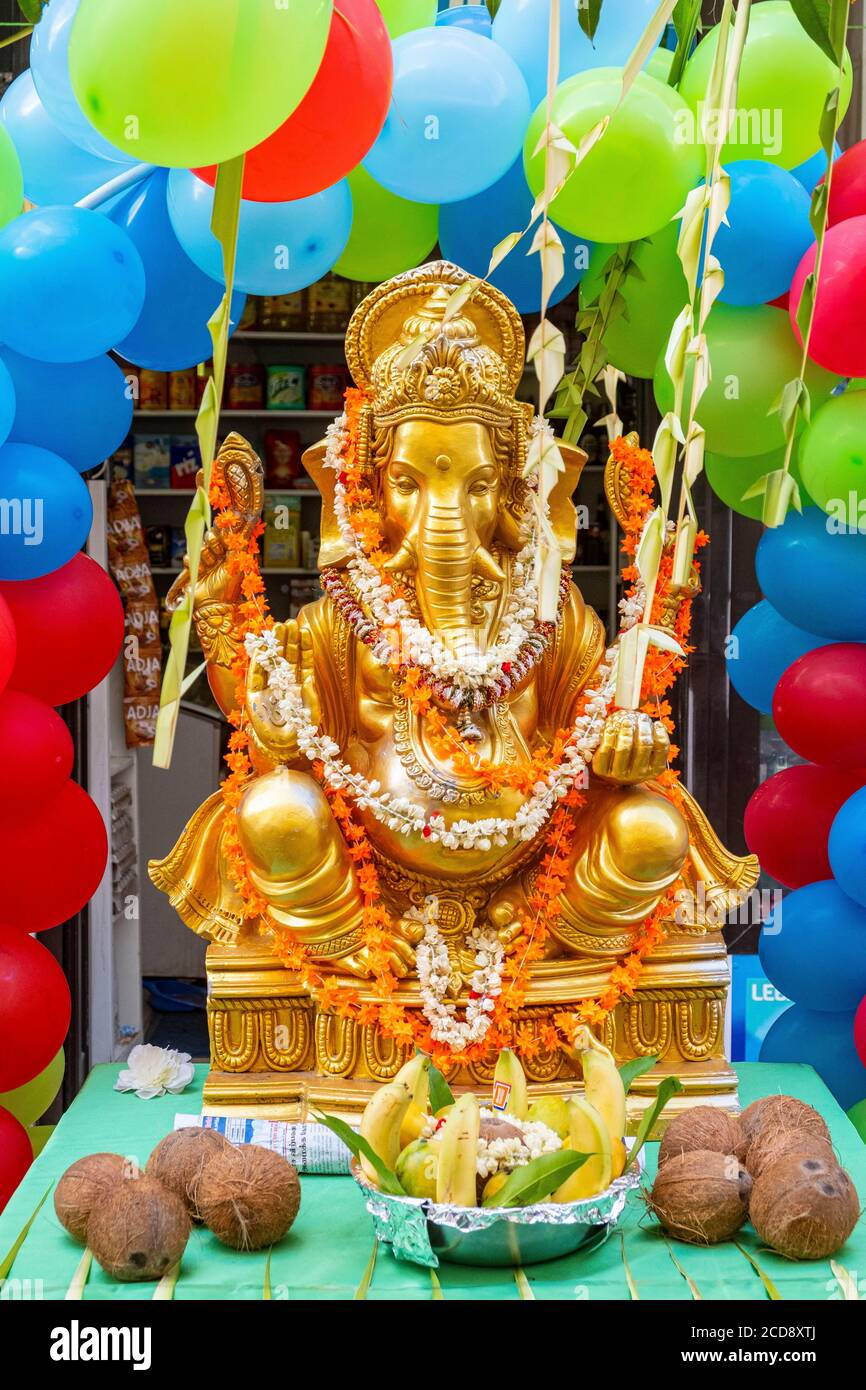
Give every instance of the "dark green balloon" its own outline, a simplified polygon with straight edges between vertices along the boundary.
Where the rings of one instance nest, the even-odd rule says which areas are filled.
[[[709,483],[715,494],[733,510],[741,515],[757,519],[761,518],[764,498],[760,496],[743,501],[743,494],[764,475],[777,470],[783,466],[785,450],[782,448],[767,454],[750,457],[727,457],[712,453],[705,454],[705,469]],[[809,505],[811,501],[803,486],[798,467],[795,444],[795,451],[791,466],[791,474],[799,483],[803,505]]]

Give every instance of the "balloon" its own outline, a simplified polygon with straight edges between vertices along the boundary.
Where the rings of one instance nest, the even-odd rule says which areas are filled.
[[[341,0],[334,12],[325,56],[310,89],[292,115],[265,142],[246,153],[242,194],[246,200],[286,202],[318,193],[343,179],[361,160],[375,141],[386,118],[391,91],[393,67],[389,36],[375,0]],[[216,178],[216,165],[194,170],[197,175],[213,186]]]
[[[5,226],[22,212],[24,192],[22,171],[15,145],[4,125],[0,125],[0,227]]]
[[[434,25],[436,21],[437,5],[435,0],[375,0],[384,19],[391,38],[395,39],[410,31]]]
[[[866,1098],[865,1098],[847,1110],[847,1116],[856,1129],[862,1140],[866,1143]]]
[[[785,618],[827,639],[866,640],[866,536],[837,524],[817,507],[808,507],[803,513],[789,512],[782,526],[766,531],[759,544],[756,557],[757,576],[763,593]]]
[[[600,68],[570,78],[558,87],[553,100],[552,120],[576,146],[605,115],[612,118],[603,139],[593,147],[551,204],[551,215],[557,223],[576,234],[597,241],[619,243],[641,238],[658,231],[681,211],[689,191],[698,183],[703,169],[697,146],[678,137],[680,124],[688,109],[676,90],[644,73],[639,74],[621,105],[622,72],[618,69]],[[546,104],[540,105],[533,115],[523,150],[528,180],[534,194],[543,191],[545,154],[535,152],[546,121]]]
[[[61,1047],[69,1026],[71,1007],[69,988],[61,967],[47,949],[24,930],[0,927],[0,997],[4,1001],[0,1013],[0,1088],[5,1091],[15,1089],[33,1078],[46,1068]]]
[[[69,43],[69,68],[73,90],[81,108],[101,133],[122,152],[154,164],[186,168],[227,161],[256,146],[277,129],[296,108],[314,80],[325,50],[332,14],[332,0],[304,0],[303,5],[258,0],[184,0],[181,6],[173,0],[81,0]]]
[[[656,9],[655,0],[605,0],[594,38],[591,42],[579,26],[576,5],[566,2],[560,6],[560,82],[586,70],[625,65]],[[537,106],[546,95],[551,0],[502,0],[493,25],[493,39],[510,54],[521,69],[528,85],[533,106]]]
[[[624,313],[611,320],[605,332],[604,342],[610,363],[629,375],[644,378],[652,377],[659,354],[666,349],[673,323],[687,302],[688,288],[676,250],[679,231],[678,223],[673,222],[633,248],[632,256],[635,269],[620,282],[619,290],[624,304]],[[589,305],[598,297],[603,285],[607,263],[616,248],[609,245],[594,248],[581,289],[581,306]]]
[[[468,200],[442,206],[439,219],[439,243],[443,257],[459,265],[473,275],[486,276],[492,250],[510,233],[527,226],[534,201],[525,180],[522,159],[518,158],[505,176],[490,188]],[[538,254],[528,254],[536,232],[532,228],[489,277],[490,282],[509,297],[521,313],[538,313],[541,303],[541,263]],[[565,254],[565,273],[554,292],[550,304],[556,304],[568,295],[582,277],[588,263],[590,246],[567,233],[561,233]]]
[[[773,717],[779,734],[792,749],[803,757],[823,766],[846,768],[866,766],[866,701],[862,698],[866,680],[866,645],[852,642],[841,642],[814,649],[799,658],[780,678],[773,698]]]
[[[808,884],[786,895],[781,905],[770,914],[760,933],[759,956],[767,976],[781,992],[806,1008],[836,1013],[855,1009],[866,990],[866,910],[851,900],[832,879]]]
[[[107,355],[71,364],[47,364],[0,347],[0,360],[14,387],[16,410],[9,440],[36,444],[61,455],[79,472],[95,467],[109,457],[126,437],[132,424],[133,402],[131,390],[120,367]],[[51,409],[45,409],[50,399]]]
[[[5,689],[15,664],[17,643],[14,619],[7,603],[0,594],[0,691]]]
[[[5,92],[0,103],[0,121],[13,142],[23,169],[23,192],[30,201],[37,204],[74,203],[118,174],[120,168],[73,143],[50,119],[35,88],[31,72],[27,70],[18,76]],[[21,210],[20,202],[12,216]]]
[[[786,383],[799,376],[801,355],[784,312],[769,306],[733,306],[716,302],[706,323],[707,344],[712,365],[712,379],[700,402],[696,418],[706,431],[706,449],[729,456],[738,457],[770,452],[784,443],[780,415],[772,412]],[[662,352],[657,363],[654,384],[656,402],[662,415],[673,408],[674,394]],[[807,368],[806,378],[814,408],[829,395],[836,379],[812,365]],[[686,401],[690,397],[692,369],[686,371]]]
[[[4,1109],[0,1107],[0,1212],[4,1208],[23,1179],[33,1159],[33,1151],[28,1134],[17,1118]]]
[[[866,216],[858,216],[828,229],[824,239],[820,274],[808,354],[813,362],[840,376],[855,377],[866,375],[866,340],[862,331],[866,307],[866,284],[860,270],[866,256]],[[803,342],[796,318],[806,278],[814,269],[817,248],[813,245],[805,254],[795,273],[790,290],[789,313],[798,342]]]
[[[90,494],[80,475],[63,459],[49,451],[30,444],[8,443],[0,447],[0,478],[5,508],[2,519],[3,544],[0,548],[0,580],[25,580],[39,578],[64,565],[83,545],[89,533],[93,515]]]
[[[787,291],[802,256],[814,240],[809,218],[810,200],[802,185],[786,170],[761,161],[743,160],[730,163],[727,170],[730,177],[730,203],[727,214],[728,224],[718,227],[712,249],[724,272],[725,282],[719,297],[724,302],[737,305],[760,305]]]
[[[64,567],[40,579],[2,586],[2,597],[8,606],[17,631],[17,656],[10,679],[13,688],[26,692],[54,707],[76,700],[95,687],[109,671],[121,650],[124,630],[123,607],[115,585],[103,569],[89,557],[79,552]]]
[[[813,1011],[797,1003],[788,1008],[774,1020],[763,1041],[760,1054],[760,1062],[790,1062],[812,1065],[843,1108],[849,1107],[861,1098],[866,1090],[866,1067],[860,1063],[852,1040],[853,1016],[851,1012],[836,1013]]]
[[[436,21],[436,25],[462,28],[474,32],[488,39],[492,38],[492,21],[490,12],[486,4],[468,3],[459,7],[440,11]]]
[[[866,780],[866,769],[839,771],[809,764],[788,767],[770,777],[752,795],[745,811],[744,834],[750,851],[756,854],[764,871],[787,887],[796,888],[833,876],[828,855],[828,836],[838,810]]]
[[[0,869],[4,886],[0,907],[0,925],[31,932],[47,930],[68,920],[85,906],[101,882],[107,861],[108,846],[106,832],[99,809],[87,793],[73,781],[66,781],[53,797],[23,814],[7,805],[0,812]]]
[[[856,790],[839,810],[833,823],[829,838],[829,859],[833,875],[844,893],[866,908],[866,824],[863,820],[865,797]]]
[[[29,694],[12,689],[0,694],[0,807],[31,808],[56,794],[71,775],[74,755],[72,739],[67,726],[54,709]]]
[[[141,312],[145,294],[145,274],[139,253],[123,231],[98,212],[74,207],[53,206],[34,210],[0,230],[0,334],[6,346],[44,362],[79,362],[109,350],[132,329]]]
[[[390,191],[415,202],[442,203],[464,200],[493,185],[508,171],[519,153],[530,113],[527,87],[516,64],[501,48],[475,33],[451,27],[434,27],[406,34],[393,44],[394,69],[393,98],[382,132],[363,162],[370,176]]]
[[[285,294],[303,289],[321,279],[333,266],[346,245],[352,225],[352,200],[347,180],[343,180],[332,187],[293,202],[241,202],[235,277],[236,288],[245,292],[263,295]],[[210,228],[215,191],[188,170],[171,170],[168,182],[168,208],[173,230],[182,247],[195,265],[212,279],[224,284],[221,247]]]
[[[825,177],[827,165],[827,157],[823,149],[819,149],[814,155],[790,171],[795,178],[802,183],[807,193],[811,194],[815,186]],[[837,140],[834,144],[834,161],[838,161],[842,152]],[[832,209],[833,195],[834,190],[831,186],[830,208]],[[837,173],[834,168],[834,182]]]
[[[138,162],[138,156],[129,157],[107,141],[89,121],[79,105],[72,88],[69,72],[68,48],[71,31],[81,0],[49,0],[31,37],[30,60],[35,87],[49,118],[72,143],[90,153],[119,165],[128,165]]]
[[[827,639],[801,630],[782,617],[770,603],[763,600],[747,611],[734,628],[729,640],[726,661],[728,678],[740,696],[749,704],[763,713],[771,713],[774,689],[782,675],[799,657],[816,648],[826,645]]]
[[[0,1107],[12,1115],[24,1126],[30,1126],[45,1113],[56,1097],[62,1084],[65,1071],[65,1056],[62,1047],[46,1068],[30,1081],[14,1089],[0,1094]]]
[[[854,1023],[854,1036],[855,1044],[859,1057],[866,1067],[866,995],[857,1008]]]
[[[381,282],[424,261],[437,240],[439,209],[433,205],[409,202],[386,190],[369,175],[361,164],[348,177],[354,212],[352,229],[346,247],[333,269],[344,278],[365,282]]]
[[[743,496],[760,478],[783,467],[786,449],[782,448],[769,453],[752,457],[726,457],[720,454],[706,453],[704,461],[707,479],[715,494],[729,507],[741,515],[756,519],[762,518],[764,499],[763,495],[747,498]],[[801,498],[804,505],[808,505],[810,497],[803,483],[796,453],[797,442],[791,459],[790,472],[799,485]]]
[[[850,219],[866,215],[866,141],[861,140],[838,158],[834,166],[828,205],[828,225],[832,226]],[[825,162],[818,178],[823,178],[826,167],[826,157],[821,150],[820,156]]]
[[[841,394],[832,396],[814,413],[801,438],[800,445],[801,467],[807,488],[814,501],[827,513],[844,525],[855,528],[862,523],[866,529],[866,451],[863,446],[866,435],[866,390],[849,390]]]
[[[191,262],[174,235],[166,202],[167,171],[161,170],[123,196],[111,209],[110,219],[125,230],[138,251],[145,267],[147,290],[143,311],[128,336],[117,344],[117,351],[127,360],[145,368],[167,371],[184,369],[209,359],[213,348],[206,323],[221,302],[221,290]],[[245,297],[236,293],[232,298],[231,319],[235,327],[242,316]]]
[[[0,358],[0,445],[8,438],[12,429],[16,414],[16,394],[13,380],[2,358]]]
[[[809,158],[814,150],[826,96],[837,84],[837,68],[805,31],[787,0],[767,0],[753,9],[739,75],[735,118],[730,138],[723,150],[723,162],[746,158],[761,158],[789,169]],[[680,90],[695,110],[705,101],[720,30],[718,24],[705,36],[686,66]],[[852,91],[852,70],[850,58],[846,53],[840,115],[846,111]]]

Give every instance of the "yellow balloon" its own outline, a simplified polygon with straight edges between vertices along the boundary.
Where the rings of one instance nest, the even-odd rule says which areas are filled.
[[[0,1093],[0,1108],[6,1109],[26,1127],[30,1126],[44,1114],[57,1095],[62,1084],[65,1071],[65,1056],[62,1048],[42,1072],[25,1084],[5,1093]]]

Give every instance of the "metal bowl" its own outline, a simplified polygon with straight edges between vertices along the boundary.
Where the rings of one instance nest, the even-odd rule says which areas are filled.
[[[351,1165],[352,1175],[365,1194],[367,1210],[372,1214],[377,1240],[390,1244],[396,1258],[435,1268],[440,1259],[457,1264],[492,1267],[534,1264],[583,1251],[588,1252],[604,1242],[622,1214],[629,1192],[640,1185],[642,1163],[627,1171],[602,1192],[589,1199],[572,1203],[544,1203],[518,1208],[470,1208],[438,1204],[428,1199],[389,1196],[371,1185],[354,1159]]]

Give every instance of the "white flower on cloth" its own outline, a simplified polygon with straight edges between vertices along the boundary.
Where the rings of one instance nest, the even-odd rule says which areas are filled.
[[[189,1054],[144,1043],[133,1048],[128,1057],[128,1069],[119,1073],[114,1089],[121,1091],[134,1091],[140,1099],[149,1099],[168,1093],[177,1094],[184,1090],[194,1078],[194,1068]]]

